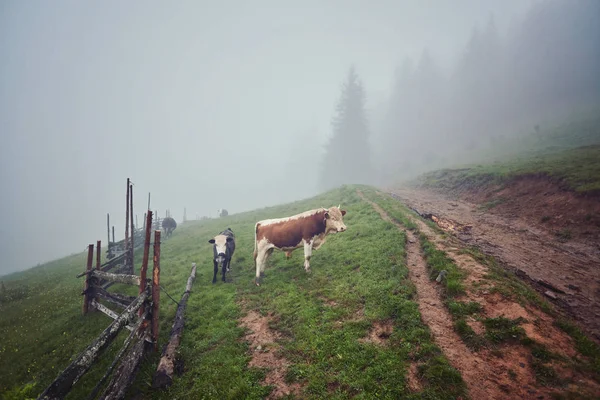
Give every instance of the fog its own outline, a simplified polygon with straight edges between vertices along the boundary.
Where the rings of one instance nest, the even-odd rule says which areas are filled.
[[[106,239],[106,213],[110,213],[119,240],[124,234],[126,178],[134,182],[134,207],[140,223],[151,191],[151,208],[163,216],[167,208],[179,223],[186,207],[188,220],[200,216],[217,217],[217,209],[226,208],[230,214],[304,198],[341,183],[387,183],[428,166],[453,161],[430,152],[417,155],[424,146],[431,149],[453,142],[457,155],[482,131],[491,126],[490,137],[530,123],[528,116],[596,98],[586,83],[597,81],[587,64],[575,75],[585,77],[546,93],[543,79],[533,93],[521,87],[520,99],[531,93],[526,114],[498,106],[486,114],[481,107],[489,99],[499,98],[496,89],[516,75],[529,80],[528,66],[555,80],[570,63],[544,69],[542,54],[529,51],[547,40],[544,36],[558,23],[564,33],[579,23],[581,7],[596,11],[595,1],[581,2],[566,22],[541,18],[540,29],[524,24],[533,7],[558,7],[524,0],[397,1],[281,1],[161,2],[155,1],[53,2],[13,0],[0,4],[0,67],[1,201],[3,220],[0,233],[1,275],[85,249],[86,244]],[[337,140],[349,122],[334,124],[351,68],[357,76],[357,93],[363,93],[364,129],[356,132],[357,141]],[[510,48],[510,59],[521,63],[494,64],[486,54],[486,64],[464,61],[470,45],[478,49],[490,47],[489,36],[480,48],[474,29],[485,30],[492,18],[499,48]],[[333,152],[341,159],[366,138],[364,156],[367,175],[355,178],[342,172],[328,173]],[[570,52],[557,55],[584,59],[597,42],[594,30],[568,36],[560,49],[570,48]],[[564,94],[562,103],[533,107],[537,100],[557,93]],[[489,66],[495,64],[496,86],[487,86]],[[586,37],[579,52],[570,45]],[[464,86],[473,92],[462,96]]]

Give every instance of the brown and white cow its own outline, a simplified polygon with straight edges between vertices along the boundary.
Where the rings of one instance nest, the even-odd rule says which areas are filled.
[[[260,278],[264,271],[267,260],[275,248],[284,251],[289,259],[292,251],[303,246],[304,250],[304,267],[306,272],[310,272],[310,260],[313,250],[320,248],[325,241],[328,234],[342,232],[347,229],[342,217],[347,213],[339,207],[319,208],[288,217],[275,219],[270,219],[257,222],[255,226],[255,244],[254,257],[256,269],[255,285],[260,285]]]

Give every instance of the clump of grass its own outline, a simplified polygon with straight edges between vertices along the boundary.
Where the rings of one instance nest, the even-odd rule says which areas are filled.
[[[496,318],[487,318],[483,320],[483,323],[486,328],[486,338],[493,344],[497,344],[509,342],[519,342],[527,336],[523,328],[518,325],[525,321],[522,317],[513,320],[503,317],[498,317]]]
[[[600,379],[600,346],[586,335],[581,329],[571,322],[567,321],[563,319],[555,320],[555,325],[572,337],[575,342],[575,346],[578,352],[582,355],[589,358],[588,369],[591,369],[597,380]]]
[[[463,283],[464,278],[464,274],[456,265],[443,251],[437,250],[433,244],[421,233],[419,236],[427,265],[430,270],[430,279],[432,280],[436,279],[441,272],[445,270],[447,272],[443,281],[445,289],[445,293],[448,298],[453,298],[465,294],[465,291]]]
[[[571,239],[572,237],[572,233],[568,228],[567,230],[566,228],[556,232],[555,234],[560,242],[565,242]]]
[[[541,221],[542,223],[546,223],[546,222],[550,221],[551,217],[546,215],[544,216],[542,216]]]
[[[466,345],[472,350],[477,351],[485,345],[485,339],[481,336],[476,333],[468,324],[464,318],[458,318],[454,323],[454,328],[457,333],[461,338]]]
[[[480,210],[486,211],[496,207],[506,201],[506,199],[502,197],[500,197],[485,203],[481,204],[479,207]]]
[[[458,318],[468,316],[480,312],[482,308],[481,304],[477,302],[463,302],[451,300],[447,302],[447,306],[452,316]]]
[[[554,386],[561,385],[562,381],[556,372],[551,366],[547,365],[540,360],[535,357],[531,362],[531,366],[534,372],[537,382],[543,385],[548,386]]]

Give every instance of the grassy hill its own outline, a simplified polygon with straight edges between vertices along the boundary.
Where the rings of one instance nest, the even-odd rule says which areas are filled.
[[[446,189],[470,190],[495,185],[503,185],[523,176],[536,176],[548,178],[564,188],[581,194],[594,195],[600,194],[600,109],[593,112],[575,114],[566,122],[543,129],[536,132],[498,142],[493,148],[479,155],[481,159],[488,161],[477,164],[464,165],[428,172],[416,179],[411,183],[429,187]]]
[[[433,342],[429,330],[421,321],[414,296],[414,287],[407,277],[404,248],[405,236],[391,224],[383,221],[368,204],[360,200],[353,189],[345,187],[308,200],[218,219],[183,224],[162,247],[161,285],[176,299],[181,296],[192,262],[198,265],[197,277],[186,313],[187,321],[181,349],[186,371],[167,392],[152,392],[149,386],[159,356],[153,355],[140,372],[132,390],[156,398],[263,398],[272,389],[261,384],[265,370],[247,366],[251,358],[238,320],[249,309],[276,316],[271,325],[282,335],[278,352],[290,362],[285,380],[302,383],[308,397],[343,397],[367,393],[390,397],[410,396],[407,386],[407,372],[411,361],[418,360],[427,384],[422,393],[432,398],[453,398],[464,393],[464,384],[460,375],[448,362]],[[3,278],[8,294],[0,304],[0,335],[4,338],[0,350],[0,392],[7,398],[35,397],[111,320],[98,312],[82,317],[80,292],[83,282],[74,276],[83,269],[84,255],[78,255]],[[288,260],[280,253],[274,253],[262,287],[253,286],[253,228],[256,221],[264,218],[287,215],[322,206],[339,204],[348,211],[345,220],[349,228],[347,232],[332,236],[324,246],[313,254],[311,275],[303,271],[301,248]],[[212,249],[207,240],[228,226],[236,233],[237,246],[228,283],[212,284]],[[118,338],[96,366],[76,385],[69,398],[81,398],[88,393],[111,361]],[[374,321],[388,321],[394,328],[386,347],[358,339],[367,337]],[[161,302],[161,344],[166,343],[176,306],[163,292]],[[117,288],[113,290],[132,290],[136,288]]]
[[[419,299],[407,265],[407,232],[388,222],[369,203],[357,194],[357,187],[346,186],[306,200],[217,219],[191,222],[179,226],[171,238],[163,242],[161,256],[161,284],[172,297],[180,299],[193,261],[198,265],[197,275],[186,313],[186,325],[180,349],[183,370],[168,390],[154,391],[150,385],[160,354],[151,354],[142,366],[128,396],[158,399],[210,398],[229,399],[258,399],[268,397],[275,388],[266,381],[274,365],[255,365],[251,361],[268,355],[282,366],[275,382],[284,382],[302,398],[418,398],[441,399],[468,398],[466,376],[453,366],[464,355],[452,353],[454,364],[436,344],[434,330],[425,324],[419,307],[437,302],[436,312],[451,315],[450,331],[470,349],[464,357],[480,357],[488,371],[504,352],[529,353],[532,372],[529,383],[571,395],[578,375],[562,378],[562,370],[586,375],[587,383],[600,376],[600,349],[573,325],[563,323],[579,350],[574,358],[556,354],[528,336],[520,325],[528,323],[525,319],[491,318],[483,306],[465,298],[482,287],[471,287],[468,271],[454,262],[421,235],[419,243],[410,246],[420,246],[430,269],[427,280],[434,280],[442,268],[450,272],[443,286],[434,287],[441,297]],[[5,286],[0,297],[0,399],[35,398],[111,321],[100,312],[81,316],[81,281],[74,276],[83,269],[85,258],[83,253],[2,278]],[[253,285],[253,228],[256,220],[294,214],[309,209],[342,204],[348,231],[332,236],[311,258],[312,274],[305,274],[301,248],[288,260],[281,251],[273,253],[262,286]],[[522,283],[494,266],[484,278],[487,296],[504,296],[504,301],[517,302],[553,316],[551,308]],[[227,283],[212,284],[212,248],[208,240],[228,226],[236,233],[237,246]],[[407,230],[419,233],[416,217],[397,201],[368,187],[359,189]],[[86,398],[113,358],[127,332],[123,332],[94,366],[75,386],[68,399]],[[277,339],[264,348],[250,345],[242,320],[252,313],[265,320],[266,330]],[[177,305],[162,292],[160,316],[160,347],[166,343]],[[520,369],[510,365],[506,376],[513,380],[511,390],[522,388]],[[138,288],[113,286],[112,290],[134,295]],[[475,320],[485,325],[481,334],[468,327]],[[468,249],[477,261],[482,257]]]

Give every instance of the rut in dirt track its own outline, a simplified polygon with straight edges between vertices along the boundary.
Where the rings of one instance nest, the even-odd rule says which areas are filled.
[[[416,286],[418,305],[423,321],[430,329],[437,344],[454,367],[460,371],[468,388],[470,396],[474,399],[501,399],[508,398],[506,394],[493,384],[488,373],[489,369],[481,358],[471,352],[460,338],[454,331],[452,319],[444,307],[440,291],[436,285],[429,280],[426,263],[421,252],[419,243],[413,232],[406,230],[399,224],[392,220],[380,206],[369,200],[359,191],[359,196],[376,210],[383,219],[394,224],[401,230],[405,231],[408,239],[406,247],[409,278]]]

